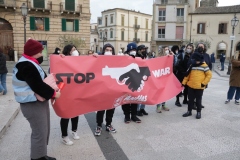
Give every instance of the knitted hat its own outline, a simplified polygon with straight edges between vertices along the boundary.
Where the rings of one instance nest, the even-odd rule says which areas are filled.
[[[194,59],[196,61],[203,61],[204,59],[203,55],[199,53],[196,53],[196,52],[192,55],[192,59]]]
[[[35,40],[31,39],[30,39],[25,43],[24,48],[24,54],[29,55],[27,56],[32,56],[39,53],[44,49],[42,45],[42,44]]]

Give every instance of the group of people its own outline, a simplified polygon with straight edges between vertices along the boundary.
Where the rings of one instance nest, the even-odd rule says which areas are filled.
[[[42,53],[43,48],[41,43],[32,39],[29,39],[24,46],[24,53],[15,66],[13,70],[13,74],[12,83],[16,101],[20,103],[21,110],[24,116],[29,122],[32,130],[31,141],[31,159],[44,160],[55,160],[56,158],[47,156],[47,146],[49,138],[50,128],[50,117],[48,100],[60,98],[61,94],[60,91],[54,89],[42,81],[48,76],[43,70],[40,65],[43,61],[43,57]],[[167,46],[163,48],[163,52],[160,56],[173,56],[173,72],[181,83],[184,88],[183,92],[184,96],[183,104],[188,104],[188,108],[187,112],[183,114],[183,117],[187,117],[192,115],[192,108],[197,110],[196,118],[201,119],[202,99],[203,91],[207,86],[212,76],[211,71],[212,67],[209,55],[206,52],[206,47],[203,43],[199,43],[194,51],[194,45],[190,44],[180,50],[178,46],[173,46],[170,50]],[[148,115],[143,104],[123,104],[122,108],[124,116],[124,122],[129,123],[132,121],[138,123],[142,123],[138,116]],[[105,122],[106,120],[105,130],[112,133],[116,133],[116,129],[113,127],[112,122],[115,109],[109,109],[107,110],[97,111],[96,118],[96,124],[95,135],[100,136],[102,131],[102,127],[104,119],[104,114],[106,113]],[[128,43],[126,51],[121,55],[130,56],[134,58],[138,57],[144,60],[151,58],[148,55],[146,46],[142,45],[137,46],[136,43]],[[54,54],[60,55],[61,57],[70,56],[78,56],[79,53],[74,45],[66,45],[61,53],[61,48],[56,48]],[[61,118],[60,124],[62,135],[62,140],[64,144],[69,145],[73,144],[68,135],[68,127],[69,119]],[[71,136],[76,140],[80,138],[77,133],[78,121],[78,116],[76,117],[70,118],[72,123]],[[116,55],[114,47],[110,44],[105,44],[102,51],[101,55]],[[158,114],[162,110],[169,111],[169,110],[166,106],[166,102],[162,102],[156,105]],[[233,66],[239,69],[238,72],[240,71],[240,55]],[[176,105],[180,107],[181,105],[179,97],[181,93],[176,96]],[[99,55],[90,50],[87,55],[97,57]],[[40,101],[36,98],[35,93],[47,100],[44,101]],[[233,88],[229,91],[229,103],[233,90],[240,87],[240,86]]]

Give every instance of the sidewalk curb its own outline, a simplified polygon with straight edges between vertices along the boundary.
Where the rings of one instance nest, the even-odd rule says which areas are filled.
[[[0,129],[0,139],[3,137],[7,130],[11,125],[11,124],[16,117],[20,111],[20,107],[17,107],[17,108],[12,115],[5,125],[4,124],[3,128]]]
[[[213,70],[221,77],[228,77],[229,79],[230,75],[223,75],[219,73],[216,69]]]

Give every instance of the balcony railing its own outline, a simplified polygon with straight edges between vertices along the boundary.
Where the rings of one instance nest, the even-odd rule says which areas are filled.
[[[184,16],[177,16],[177,22],[184,22]]]
[[[165,34],[158,34],[158,38],[165,38]]]
[[[163,0],[155,2],[155,4],[165,5],[170,4],[184,4],[188,3],[188,0]]]
[[[3,7],[7,9],[7,8],[11,8],[16,9],[16,0],[0,0],[0,7]]]
[[[70,14],[79,14],[79,16],[82,12],[82,5],[80,4],[76,4],[76,2],[73,8],[70,8],[72,7],[66,8],[66,3],[65,2],[61,2],[60,5],[60,10],[61,14],[65,13]]]
[[[159,17],[159,21],[165,21],[166,19],[166,17]]]
[[[136,25],[135,23],[134,28],[135,29],[137,30],[140,29],[140,25]]]
[[[47,1],[46,4],[44,0],[44,7],[38,6],[34,6],[34,3],[33,5],[34,2],[32,4],[30,0],[28,0],[28,5],[29,11],[41,11],[45,12],[46,11],[51,12],[52,10],[52,1]]]
[[[140,39],[138,38],[133,38],[133,42],[139,43],[140,41]]]

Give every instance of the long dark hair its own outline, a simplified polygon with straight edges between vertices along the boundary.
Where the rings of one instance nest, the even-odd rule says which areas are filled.
[[[66,45],[64,48],[62,53],[66,56],[70,56],[70,53],[72,49],[74,46],[69,44],[70,45]]]

